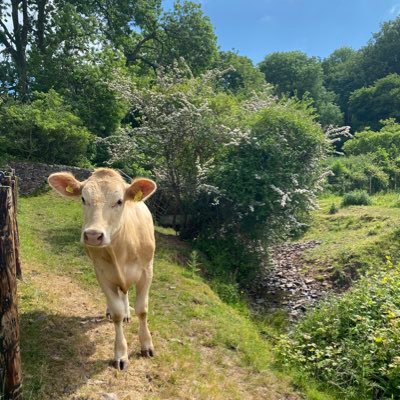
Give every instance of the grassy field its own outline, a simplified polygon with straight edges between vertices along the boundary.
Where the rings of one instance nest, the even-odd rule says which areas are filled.
[[[341,205],[341,198],[337,196],[327,196],[320,199],[320,209],[315,212],[311,228],[301,240],[318,240],[322,242],[320,246],[316,247],[305,254],[305,260],[304,269],[312,271],[317,279],[333,279],[339,287],[347,288],[351,285],[353,280],[357,278],[370,268],[374,268],[384,264],[386,256],[391,256],[394,263],[400,260],[400,195],[395,193],[381,195],[372,196],[372,206],[357,206],[341,207],[336,214],[329,214],[329,210],[332,204]]]
[[[78,202],[63,199],[51,192],[34,197],[19,199],[19,220],[24,281],[19,284],[24,385],[25,398],[30,400],[61,399],[100,399],[103,393],[116,393],[120,399],[299,399],[327,399],[331,398],[309,387],[305,389],[306,395],[299,394],[288,377],[272,368],[273,352],[270,344],[259,335],[257,328],[243,311],[225,304],[193,270],[186,266],[191,250],[166,232],[157,234],[158,249],[155,264],[155,277],[151,292],[149,320],[157,355],[153,360],[138,357],[137,320],[126,326],[125,330],[131,351],[129,372],[119,372],[108,366],[113,350],[113,325],[104,319],[105,302],[96,282],[93,270],[79,243],[81,212]]]

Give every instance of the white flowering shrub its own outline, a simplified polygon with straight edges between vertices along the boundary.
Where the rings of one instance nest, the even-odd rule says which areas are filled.
[[[260,265],[260,261],[265,258],[266,247],[273,241],[304,228],[311,210],[315,204],[315,195],[322,177],[321,159],[325,156],[328,142],[320,127],[300,104],[292,103],[273,104],[255,114],[247,130],[236,130],[231,132],[230,140],[226,142],[223,149],[208,172],[208,184],[216,190],[209,195],[210,199],[207,209],[203,206],[198,216],[199,230],[199,240],[204,250],[219,258],[224,270],[228,271],[240,280],[246,279]]]
[[[321,160],[326,152],[328,140],[304,103],[288,100],[279,103],[270,93],[270,89],[242,100],[218,90],[217,81],[221,71],[210,71],[195,79],[188,69],[181,65],[169,70],[161,70],[154,85],[150,87],[131,87],[123,82],[115,89],[130,102],[136,127],[121,131],[119,136],[103,139],[101,145],[105,144],[110,164],[119,167],[123,164],[145,169],[156,178],[163,198],[167,200],[168,213],[179,217],[181,238],[196,239],[199,247],[212,258],[216,274],[227,276],[241,282],[260,266],[261,260],[266,258],[266,248],[271,242],[303,227],[314,204],[315,193],[322,178]]]

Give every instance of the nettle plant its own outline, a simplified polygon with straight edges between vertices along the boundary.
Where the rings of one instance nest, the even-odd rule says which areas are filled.
[[[341,297],[335,297],[322,304],[314,312],[310,313],[299,323],[291,334],[282,337],[278,346],[280,362],[286,366],[293,367],[330,385],[343,394],[346,399],[357,399],[400,398],[400,392],[400,264],[394,265],[389,257],[385,267],[371,271],[357,283],[352,289]]]

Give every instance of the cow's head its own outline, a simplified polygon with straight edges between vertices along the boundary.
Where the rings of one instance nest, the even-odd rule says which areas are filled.
[[[132,201],[143,201],[150,197],[156,189],[156,184],[152,180],[144,178],[137,178],[129,185],[122,178],[119,173],[111,169],[102,168],[96,170],[88,179],[82,182],[78,181],[72,174],[66,172],[56,173],[49,176],[48,181],[51,187],[61,194],[66,197],[80,197],[81,199],[84,212],[84,221],[82,232],[81,240],[84,244],[89,246],[104,247],[110,245],[115,235],[120,229],[126,203]]]

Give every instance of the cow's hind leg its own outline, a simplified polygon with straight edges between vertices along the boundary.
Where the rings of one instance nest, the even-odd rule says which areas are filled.
[[[139,321],[139,339],[141,347],[141,355],[145,357],[150,357],[154,356],[154,348],[151,335],[147,325],[148,303],[149,291],[152,279],[152,270],[143,272],[143,273],[139,281],[136,285],[136,291],[135,312],[138,317]]]

